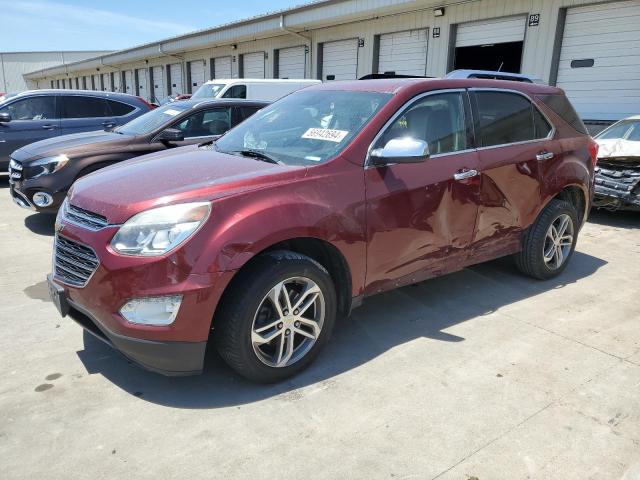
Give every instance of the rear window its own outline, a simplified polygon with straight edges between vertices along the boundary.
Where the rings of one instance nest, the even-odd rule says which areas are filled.
[[[547,95],[539,97],[543,103],[549,107],[567,123],[573,127],[577,131],[583,134],[588,134],[586,127],[569,101],[564,95]]]
[[[66,118],[70,119],[75,118],[98,118],[112,116],[105,99],[94,97],[72,96],[62,96],[62,118]]]
[[[126,115],[135,109],[135,107],[118,101],[107,100],[113,116],[122,116]]]

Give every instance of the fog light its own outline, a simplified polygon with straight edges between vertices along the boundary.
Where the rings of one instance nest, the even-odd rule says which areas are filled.
[[[53,199],[51,195],[45,192],[38,192],[33,195],[33,202],[36,206],[41,207],[46,207],[50,206],[53,202]]]
[[[173,295],[171,296],[136,298],[129,300],[120,310],[120,314],[130,323],[145,325],[157,325],[155,326],[170,325],[175,320],[182,300],[182,295]]]

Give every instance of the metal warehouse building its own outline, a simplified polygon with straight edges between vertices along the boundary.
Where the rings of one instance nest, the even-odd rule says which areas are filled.
[[[394,72],[400,74],[441,76],[453,69],[466,68],[499,70],[525,73],[565,89],[584,120],[609,121],[640,112],[640,0],[465,0],[461,1],[369,0],[322,0],[313,3],[77,62],[66,66],[42,69],[25,76],[35,88],[53,87],[124,91],[155,100],[170,94],[194,92],[205,80],[216,78],[317,78],[327,81],[353,79],[372,73]]]

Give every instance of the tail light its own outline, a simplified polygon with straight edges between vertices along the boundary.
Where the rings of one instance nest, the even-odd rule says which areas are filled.
[[[594,167],[596,166],[598,160],[598,156],[599,146],[597,142],[591,138],[589,140],[589,148],[588,146],[590,156]]]
[[[140,100],[149,107],[150,111],[158,107],[157,106],[153,104],[152,104],[142,97],[138,96],[137,98]]]

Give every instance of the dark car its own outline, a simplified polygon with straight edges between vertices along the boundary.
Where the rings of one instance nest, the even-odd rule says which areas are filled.
[[[152,106],[142,98],[126,94],[108,92],[59,90],[35,90],[20,93],[0,102],[0,171],[6,171],[11,153],[19,148],[37,141],[68,134],[98,130],[122,125],[150,110]]]
[[[10,167],[10,190],[16,204],[40,211],[53,211],[57,209],[71,186],[76,179],[106,166],[142,155],[175,147],[208,141],[216,138],[269,103],[267,102],[231,99],[204,101],[183,101],[168,104],[153,110],[112,131],[97,131],[64,136],[33,143],[12,153]]]
[[[107,169],[78,181],[58,214],[50,289],[54,304],[89,331],[146,368],[175,376],[201,372],[207,343],[211,339],[230,366],[246,378],[266,382],[284,379],[307,366],[328,342],[334,323],[369,296],[512,254],[523,273],[537,279],[549,279],[562,273],[569,263],[590,205],[597,148],[561,89],[531,83],[466,79],[338,81],[306,88],[273,103],[210,145],[186,147],[153,155]]]

